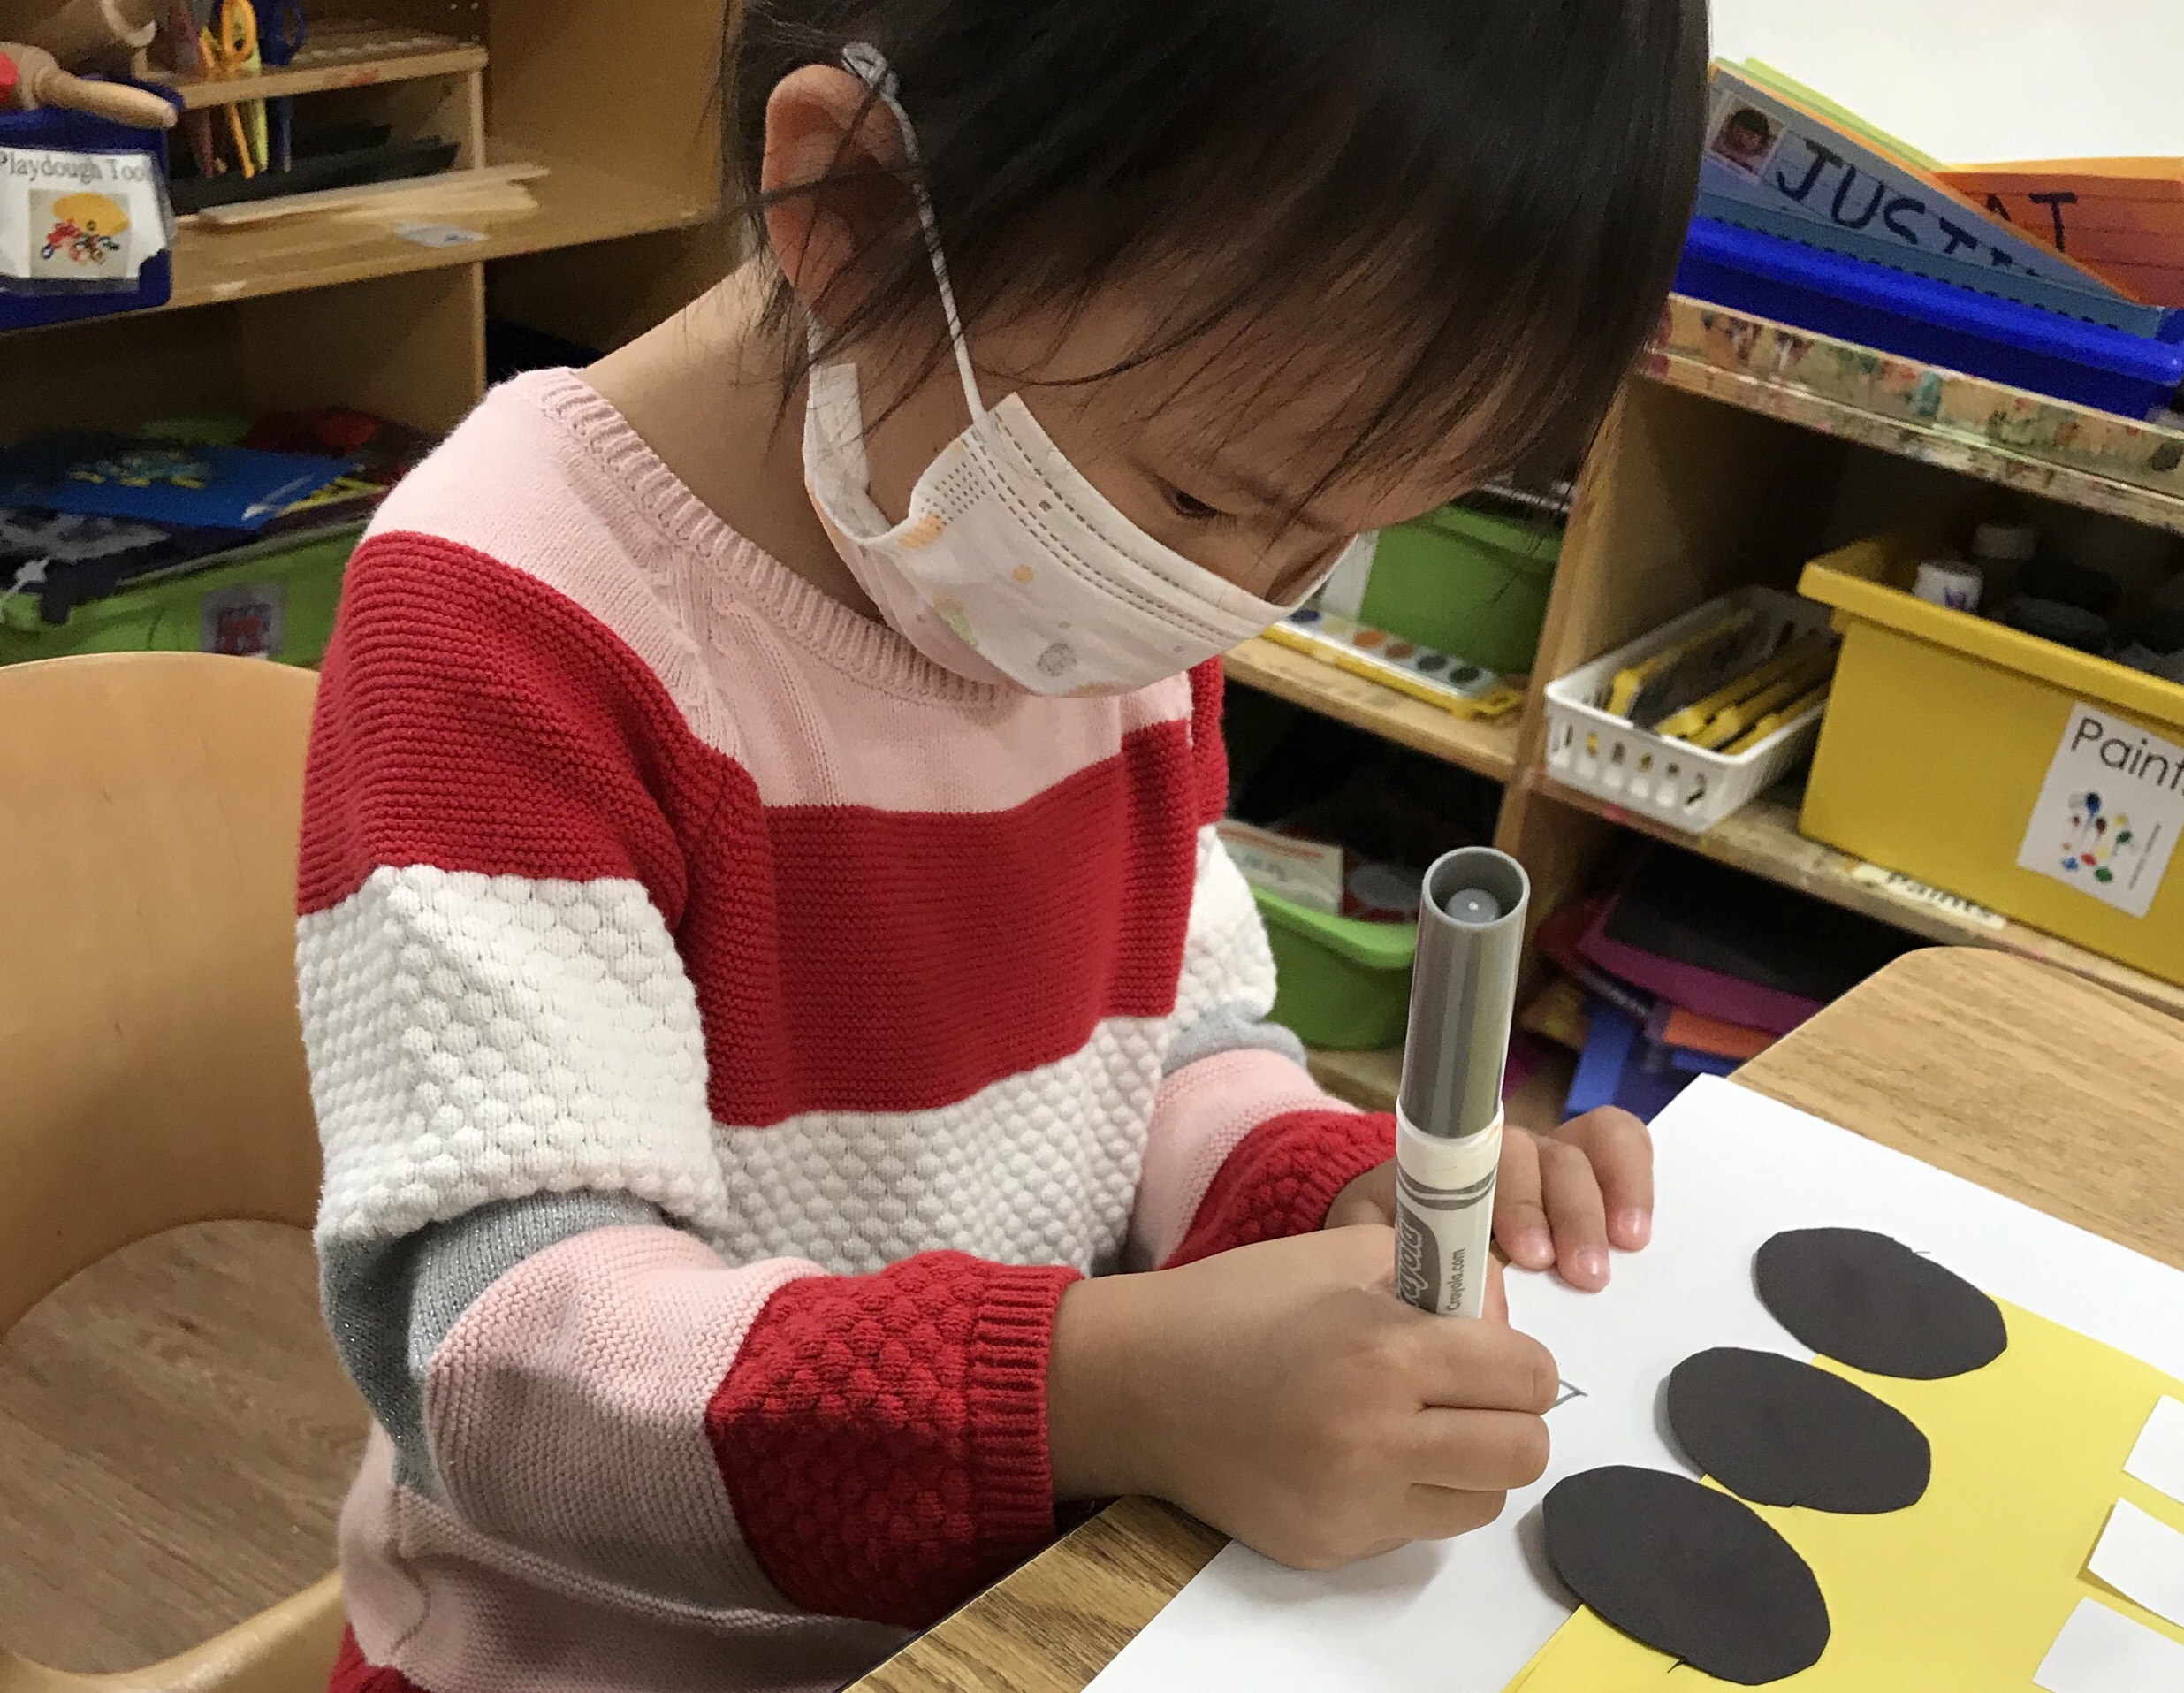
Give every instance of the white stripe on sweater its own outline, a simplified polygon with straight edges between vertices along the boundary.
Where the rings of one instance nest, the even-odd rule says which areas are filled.
[[[1105,1018],[1076,1053],[994,1082],[946,1107],[899,1112],[810,1111],[764,1128],[713,1124],[706,1110],[704,1041],[694,994],[660,915],[634,881],[538,881],[413,866],[378,869],[350,899],[298,925],[302,1013],[327,1167],[319,1232],[324,1243],[398,1235],[496,1200],[580,1189],[631,1193],[688,1223],[734,1262],[804,1256],[839,1274],[870,1271],[922,1250],[955,1248],[1001,1262],[1108,1268],[1119,1262],[1137,1195],[1164,1049],[1175,1033],[1220,1005],[1263,1014],[1274,997],[1273,964],[1247,888],[1210,829],[1200,832],[1197,882],[1174,1013],[1163,1018]]]

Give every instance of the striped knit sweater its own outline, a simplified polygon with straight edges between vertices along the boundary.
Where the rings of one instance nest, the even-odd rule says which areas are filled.
[[[340,1531],[350,1637],[335,1687],[453,1693],[832,1687],[849,1678],[1053,1536],[1045,1381],[1055,1305],[1072,1278],[1166,1263],[1320,1224],[1341,1185],[1390,1154],[1391,1126],[1321,1095],[1267,1013],[1274,972],[1247,890],[1211,831],[1226,785],[1214,667],[1119,698],[1043,699],[968,683],[816,591],[720,523],[577,376],[552,372],[502,387],[391,499],[354,559],[321,692],[306,785],[298,946],[302,1013],[326,1163],[319,1239],[328,1322],[377,1422]]]

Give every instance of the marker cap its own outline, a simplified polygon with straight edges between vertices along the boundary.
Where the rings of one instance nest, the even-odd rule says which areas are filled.
[[[1399,1102],[1404,1120],[1428,1136],[1459,1137],[1480,1132],[1497,1122],[1529,897],[1528,878],[1516,859],[1488,847],[1454,850],[1435,860],[1425,875]]]

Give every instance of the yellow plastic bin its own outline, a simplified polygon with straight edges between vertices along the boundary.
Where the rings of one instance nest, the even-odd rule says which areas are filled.
[[[1905,590],[1925,548],[1908,538],[1888,538],[1841,549],[1807,566],[1800,591],[1831,606],[1843,649],[1801,814],[1806,835],[1966,897],[2170,981],[2184,983],[2184,854],[2172,854],[2184,824],[2184,687],[1917,598]]]

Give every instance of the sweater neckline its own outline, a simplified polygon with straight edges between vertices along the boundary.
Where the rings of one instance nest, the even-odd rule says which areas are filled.
[[[779,629],[824,661],[856,679],[894,694],[968,704],[995,704],[1003,691],[996,686],[967,679],[928,659],[900,634],[833,599],[727,523],[648,445],[621,413],[575,369],[529,372],[511,384],[578,441],[611,483],[630,498],[639,513],[676,553],[699,568],[709,591],[735,590],[739,604],[756,609]]]

